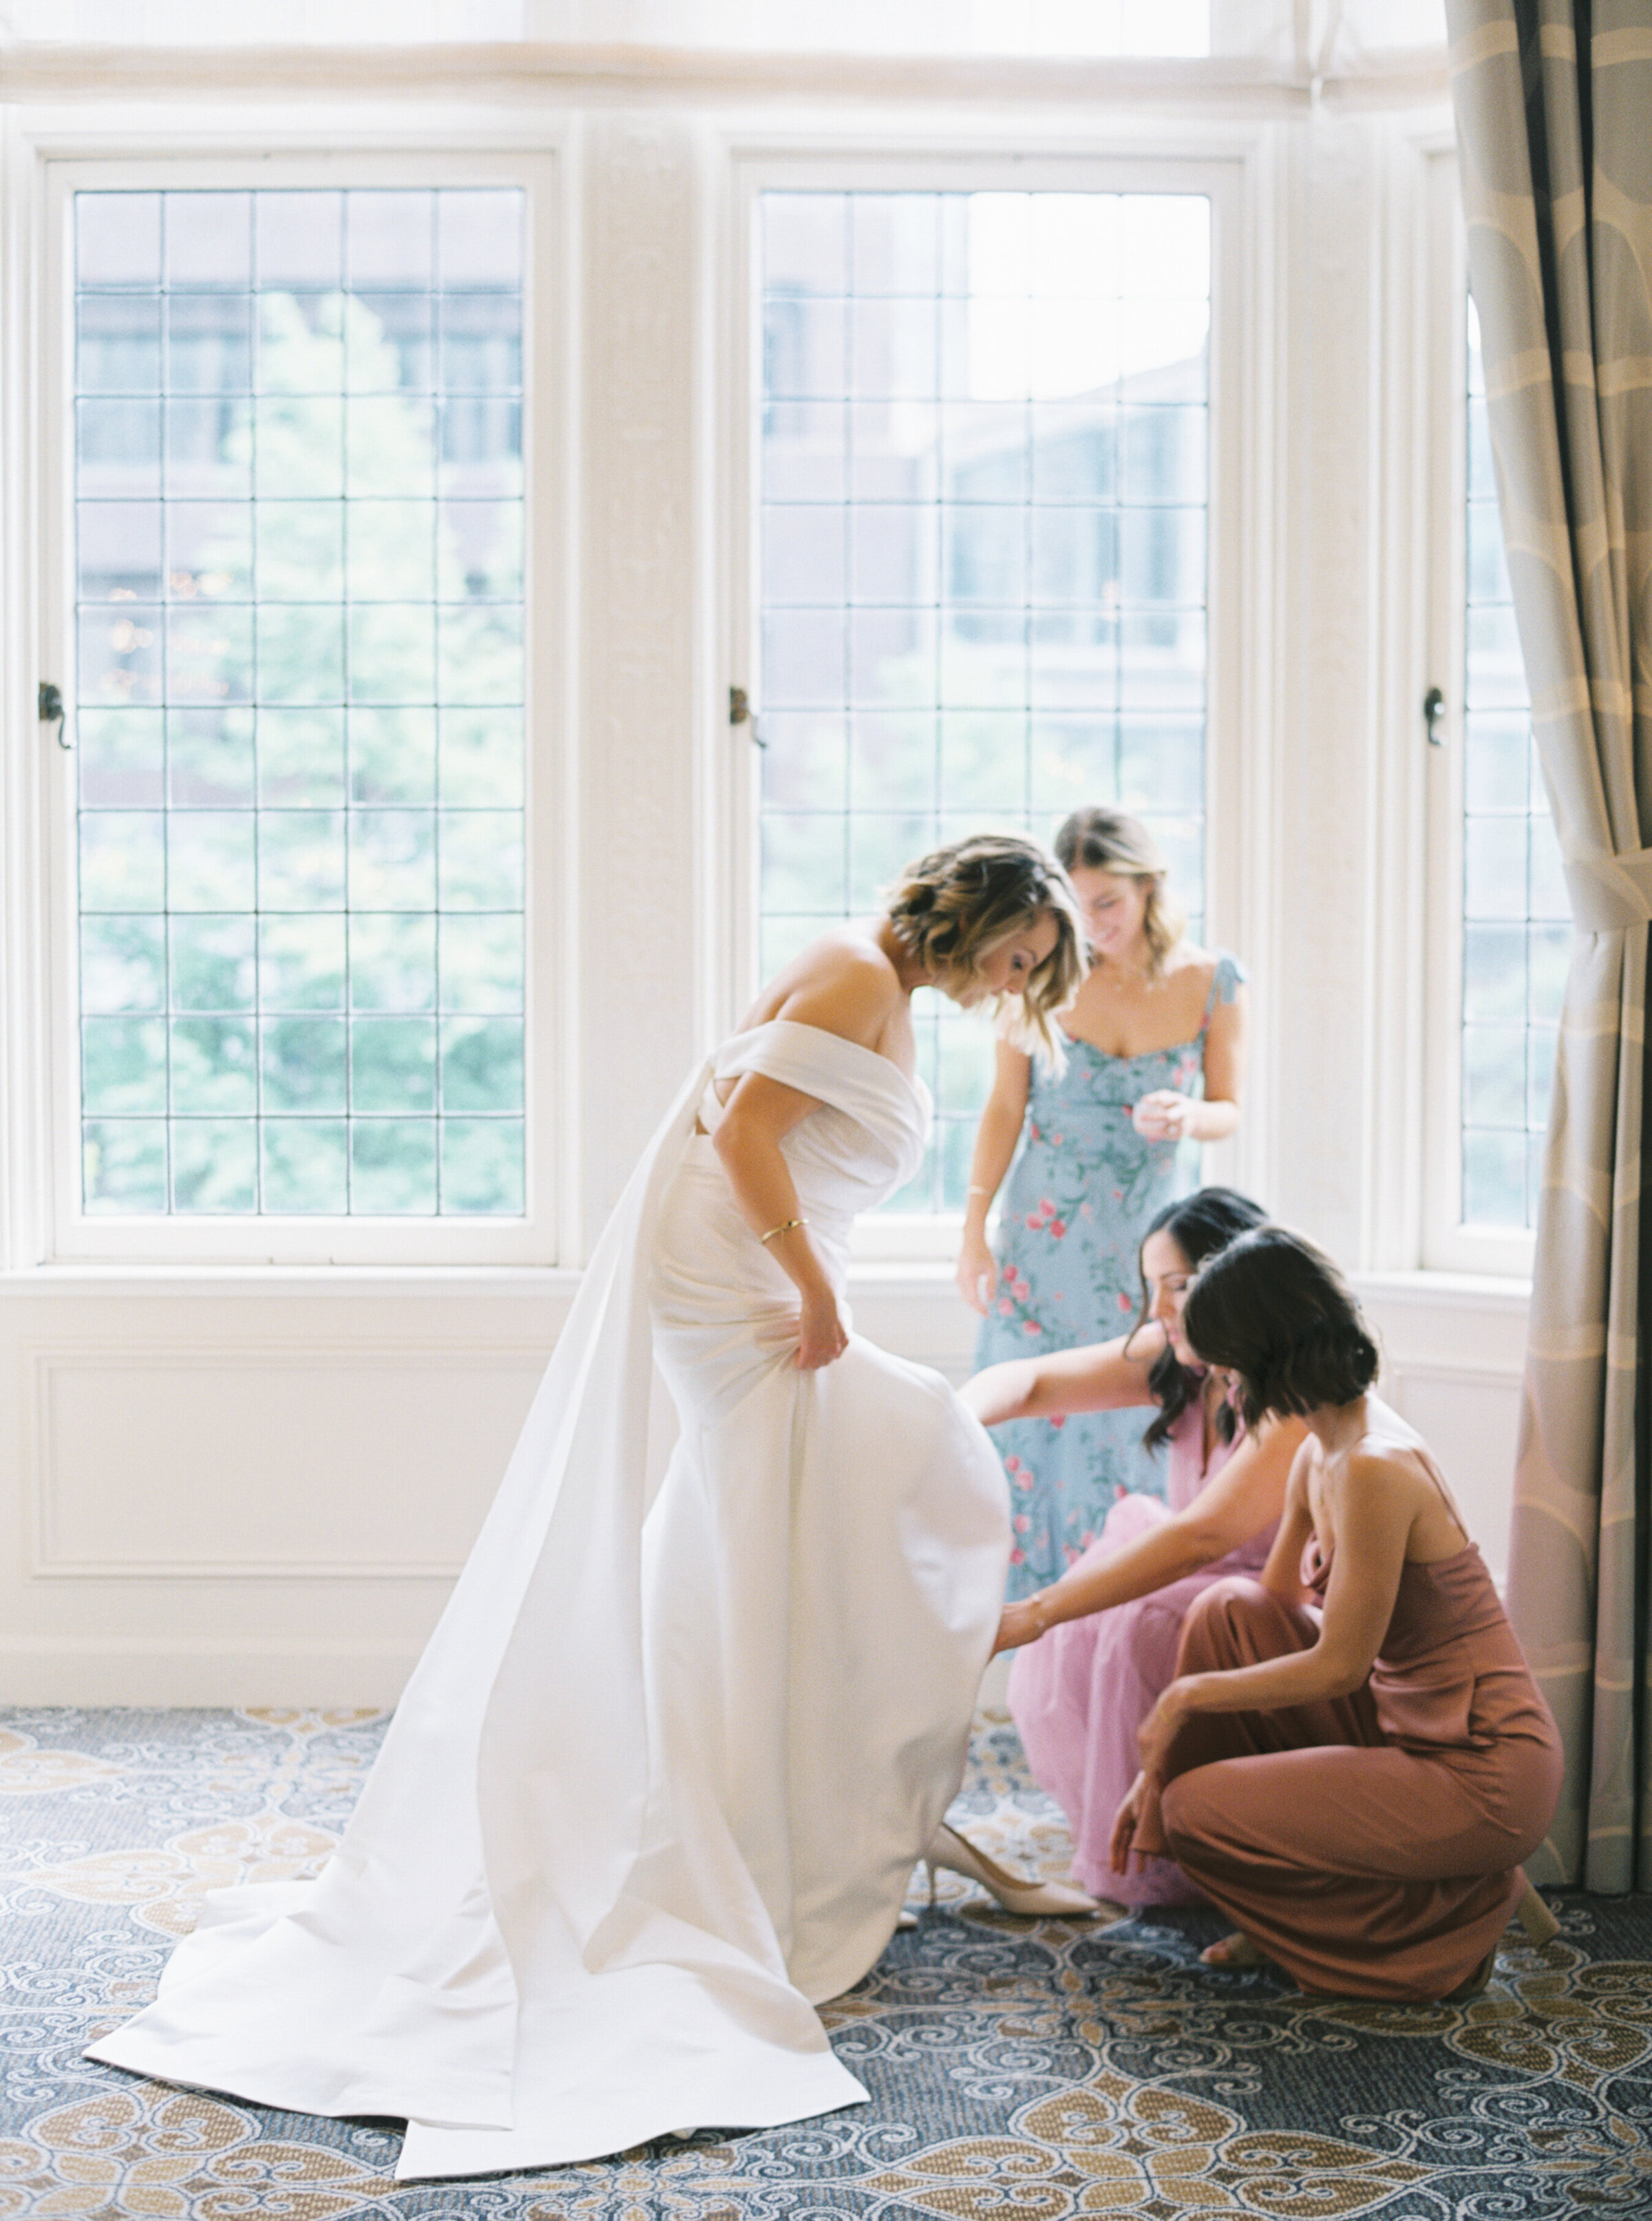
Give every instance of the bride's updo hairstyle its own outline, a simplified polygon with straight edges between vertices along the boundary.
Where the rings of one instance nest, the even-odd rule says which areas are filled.
[[[995,947],[1047,912],[1057,929],[1056,944],[1017,995],[1001,998],[1001,1032],[1017,1047],[1050,1060],[1061,1054],[1052,1021],[1074,998],[1086,969],[1083,929],[1076,898],[1064,870],[1042,848],[1029,839],[1013,835],[980,834],[939,848],[907,867],[886,898],[885,910],[903,944],[944,989],[962,987],[976,976],[980,960]]]
[[[1142,929],[1154,973],[1158,973],[1183,935],[1186,920],[1168,898],[1166,890],[1167,864],[1147,825],[1128,813],[1104,806],[1088,806],[1072,812],[1057,831],[1054,842],[1055,854],[1065,870],[1095,869],[1142,880],[1146,887]]]
[[[1305,1415],[1322,1406],[1346,1405],[1361,1396],[1377,1377],[1380,1354],[1352,1292],[1333,1262],[1308,1241],[1280,1227],[1264,1225],[1239,1237],[1205,1265],[1190,1288],[1182,1323],[1186,1338],[1205,1363],[1230,1368],[1239,1378],[1239,1401],[1248,1425],[1254,1427],[1266,1413]]]
[[[1142,1243],[1155,1234],[1164,1234],[1173,1242],[1194,1273],[1241,1236],[1267,1223],[1267,1212],[1249,1198],[1228,1187],[1208,1185],[1163,1207],[1148,1224]],[[1155,1450],[1168,1439],[1181,1414],[1202,1391],[1203,1372],[1183,1366],[1167,1341],[1148,1375],[1149,1392],[1159,1407],[1142,1439],[1146,1447]],[[1221,1440],[1231,1442],[1236,1430],[1236,1416],[1231,1405],[1223,1399],[1215,1412],[1215,1427]],[[1142,1309],[1131,1338],[1148,1322],[1148,1301],[1144,1292]]]

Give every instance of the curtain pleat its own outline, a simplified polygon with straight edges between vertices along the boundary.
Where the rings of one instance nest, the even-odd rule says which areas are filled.
[[[1447,0],[1472,287],[1480,318],[1492,447],[1534,728],[1564,861],[1574,923],[1540,1206],[1511,1552],[1511,1611],[1561,1730],[1568,1762],[1561,1809],[1533,1876],[1612,1892],[1652,1886],[1652,1798],[1644,1749],[1651,1421],[1642,1281],[1652,1282],[1642,1186],[1652,1098],[1647,1081],[1648,922],[1652,917],[1652,0]]]

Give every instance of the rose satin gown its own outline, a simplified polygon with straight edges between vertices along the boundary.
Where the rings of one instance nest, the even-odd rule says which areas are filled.
[[[740,1217],[710,1141],[692,1128],[722,1115],[710,1080],[758,1071],[819,1100],[782,1143],[818,1254],[841,1292],[851,1220],[913,1176],[925,1145],[928,1098],[885,1058],[814,1028],[775,1021],[732,1039],[691,1079],[639,1167],[596,1250],[482,1535],[406,1692],[339,1849],[316,1881],[218,1891],[166,1967],[157,2002],[91,2049],[99,2061],[301,2113],[406,2117],[400,2179],[441,2178],[572,2162],[695,2125],[772,2126],[856,2102],[866,2093],[831,2051],[813,2005],[854,1985],[883,1951],[911,1873],[961,1780],[973,1702],[998,1619],[1010,1543],[1005,1482],[991,1441],[941,1378],[854,1338],[842,1359],[815,1373],[794,1367],[796,1291]],[[656,1357],[677,1404],[679,1438],[651,1501],[647,1420]]]
[[[1543,1839],[1559,1801],[1560,1737],[1474,1542],[1443,1560],[1404,1567],[1389,1625],[1368,1680],[1349,1698],[1272,1711],[1197,1715],[1174,1739],[1159,1807],[1165,1842],[1192,1880],[1246,1934],[1311,1993],[1413,2001],[1442,1999],[1464,1981],[1497,1943],[1526,1886],[1520,1863]],[[1242,1576],[1210,1587],[1188,1614],[1177,1672],[1217,1672],[1312,1648],[1319,1634],[1313,1611],[1286,1604]],[[1311,1542],[1302,1578],[1321,1594],[1330,1569]]]
[[[1157,1591],[1109,1610],[1061,1624],[1013,1655],[1007,1699],[1034,1777],[1063,1807],[1073,1838],[1073,1879],[1094,1895],[1131,1906],[1198,1902],[1201,1896],[1173,1860],[1160,1856],[1133,1862],[1129,1875],[1120,1876],[1110,1866],[1110,1841],[1114,1817],[1140,1767],[1136,1730],[1174,1674],[1185,1615],[1205,1589],[1228,1574],[1260,1571],[1271,1548],[1276,1522],[1218,1561]],[[1078,1562],[1081,1566],[1103,1562],[1187,1505],[1223,1467],[1244,1436],[1215,1442],[1204,1461],[1204,1414],[1197,1402],[1180,1413],[1167,1440],[1167,1504],[1136,1493],[1113,1505],[1098,1541]],[[1145,1427],[1146,1415],[1129,1414]]]

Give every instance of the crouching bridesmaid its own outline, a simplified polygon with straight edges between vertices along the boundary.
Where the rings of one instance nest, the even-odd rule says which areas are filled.
[[[1305,1432],[1299,1418],[1272,1419],[1248,1431],[1230,1403],[1225,1379],[1197,1361],[1182,1333],[1182,1311],[1195,1274],[1228,1242],[1265,1220],[1261,1206],[1228,1188],[1210,1186],[1167,1206],[1150,1222],[1139,1254],[1147,1303],[1135,1331],[1110,1343],[1006,1362],[976,1374],[961,1393],[984,1423],[1092,1410],[1142,1406],[1154,1415],[1143,1437],[1149,1448],[1168,1444],[1167,1502],[1131,1492],[1113,1504],[1098,1539],[1053,1584],[1004,1607],[995,1648],[1016,1649],[1007,1699],[1035,1780],[1058,1800],[1068,1821],[1073,1848],[1072,1874],[1083,1888],[1118,1905],[1200,1902],[1198,1893],[1172,1860],[1139,1857],[1124,1874],[1109,1867],[1113,1817],[1137,1770],[1136,1730],[1174,1674],[1184,1614],[1204,1588],[1229,1573],[1261,1571],[1282,1510],[1290,1467]]]
[[[1426,1446],[1373,1392],[1378,1354],[1350,1292],[1329,1260],[1297,1236],[1267,1226],[1245,1235],[1206,1265],[1187,1296],[1183,1331],[1203,1361],[1236,1373],[1244,1415],[1253,1428],[1267,1413],[1299,1413],[1309,1432],[1293,1461],[1278,1535],[1260,1579],[1230,1578],[1208,1588],[1186,1615],[1174,1679],[1140,1730],[1142,1770],[1117,1813],[1113,1855],[1168,1852],[1239,1931],[1204,1955],[1217,1966],[1273,1961],[1311,1993],[1407,2001],[1472,1996],[1489,1978],[1499,1936],[1516,1914],[1537,1941],[1557,1924],[1520,1870],[1552,1823],[1561,1781],[1560,1739],[1478,1550]]]

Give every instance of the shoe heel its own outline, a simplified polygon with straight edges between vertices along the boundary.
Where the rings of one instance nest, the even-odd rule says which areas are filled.
[[[1456,1987],[1443,1997],[1439,2002],[1455,2004],[1467,2002],[1482,1994],[1488,1986],[1495,1968],[1496,1952],[1494,1949],[1486,1954],[1467,1977]]]
[[[1560,1924],[1555,1915],[1541,1897],[1534,1886],[1528,1881],[1522,1899],[1516,1910],[1516,1917],[1529,1942],[1535,1946],[1542,1947],[1559,1934]]]
[[[930,1909],[934,1909],[937,1901],[937,1866],[934,1857],[926,1857],[923,1861],[927,1874],[929,1888],[928,1903]]]

